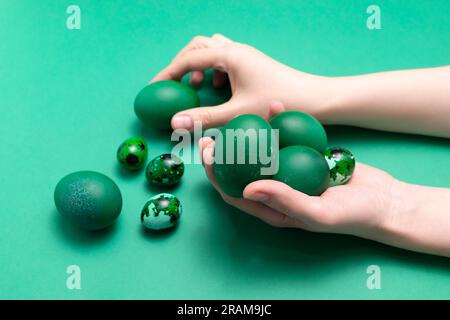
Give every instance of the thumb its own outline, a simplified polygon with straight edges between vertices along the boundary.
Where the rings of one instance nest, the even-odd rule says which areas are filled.
[[[230,120],[239,113],[239,109],[231,100],[220,105],[209,107],[199,107],[185,110],[178,113],[173,116],[171,123],[173,129],[181,129],[192,130],[194,127],[194,123],[197,122],[201,123],[203,129],[219,126],[223,125]]]
[[[273,180],[259,180],[248,185],[244,190],[243,195],[245,199],[261,202],[277,211],[293,218],[301,220],[308,225],[312,226],[321,225],[326,214],[321,198],[307,195],[296,190],[281,182]]]

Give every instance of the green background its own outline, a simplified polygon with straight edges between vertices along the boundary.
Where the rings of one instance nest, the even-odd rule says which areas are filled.
[[[278,298],[450,298],[450,264],[448,259],[414,253],[347,236],[315,234],[296,230],[275,229],[224,204],[209,184],[200,165],[187,165],[184,182],[172,192],[180,198],[185,208],[183,219],[175,232],[156,234],[144,232],[139,221],[139,211],[149,196],[161,191],[147,187],[143,173],[130,176],[120,171],[115,160],[116,149],[121,141],[132,135],[142,135],[148,139],[151,158],[170,149],[169,136],[143,129],[137,121],[131,106],[135,95],[154,74],[169,62],[179,49],[195,35],[222,33],[238,41],[251,44],[280,61],[308,72],[326,75],[345,75],[450,64],[450,2],[446,0],[420,1],[341,1],[193,1],[107,1],[1,0],[0,5],[0,140],[1,173],[0,178],[0,298]],[[448,140],[347,128],[328,128],[331,143],[352,149],[359,161],[379,167],[406,181],[433,186],[450,187],[450,144]],[[102,171],[114,179],[122,190],[124,201],[122,214],[113,228],[94,234],[79,232],[61,220],[53,204],[53,189],[60,178],[70,172],[83,169]],[[377,3],[382,9],[382,29],[371,31],[366,28],[366,7]],[[66,29],[66,7],[74,3],[82,8],[82,30]],[[66,267],[72,264],[81,266],[82,290],[66,289]],[[382,290],[368,290],[366,268],[374,263],[382,268]]]

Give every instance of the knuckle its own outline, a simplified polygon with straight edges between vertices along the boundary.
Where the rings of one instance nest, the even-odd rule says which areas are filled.
[[[170,79],[174,79],[176,74],[175,75],[174,69],[170,68],[169,67],[166,71],[167,75]]]
[[[221,53],[223,57],[223,60],[230,64],[231,64],[235,63],[239,61],[239,55],[234,45],[227,45],[222,48],[221,49]]]
[[[203,110],[200,115],[200,119],[202,123],[202,125],[207,126],[212,125],[213,123],[213,117],[212,113],[208,110]]]
[[[180,58],[177,62],[177,68],[183,70],[183,71],[190,70],[191,70],[192,66],[191,59],[190,59],[187,57],[182,57],[184,58]],[[191,53],[187,53],[186,56],[187,56]]]
[[[212,39],[215,39],[225,44],[231,44],[235,42],[233,41],[222,34],[220,33],[216,33],[212,35]]]
[[[191,41],[191,43],[194,43],[203,41],[205,37],[200,35],[197,35],[193,37]]]
[[[235,43],[230,43],[232,44],[228,44],[222,48],[222,53],[224,56],[224,60],[229,64],[239,64],[242,59],[248,52],[251,47],[245,44]]]
[[[251,46],[247,44],[243,43],[235,43],[234,45],[236,49],[236,51],[241,52],[239,53],[243,53],[245,51],[251,51],[255,49]]]

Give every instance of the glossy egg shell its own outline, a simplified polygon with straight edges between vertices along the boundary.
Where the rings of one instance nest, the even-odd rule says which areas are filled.
[[[62,178],[58,183],[54,192],[54,201],[57,209],[61,215],[74,224],[84,229],[91,230],[98,230],[110,226],[120,214],[122,207],[122,197],[119,189],[115,182],[105,175],[94,171],[79,171],[70,174]]]
[[[271,165],[259,156],[261,147],[262,154],[270,158],[271,152],[271,128],[268,122],[259,116],[251,114],[245,114],[236,117],[226,124],[222,129],[222,140],[216,138],[215,145],[215,161],[213,165],[214,176],[218,184],[223,191],[230,196],[235,197],[242,197],[243,189],[250,183],[257,180],[270,178],[270,176],[261,174],[261,168]],[[237,128],[245,131],[249,129],[254,129],[255,135],[249,135],[249,138],[245,139],[244,163],[238,163],[238,152],[232,153],[234,163],[227,163],[226,158],[227,151],[227,140],[231,138],[227,136],[227,130],[232,130],[229,132],[236,132]],[[237,150],[239,142],[235,136],[231,144],[235,150]],[[259,132],[265,135],[266,146],[262,146]],[[255,163],[250,163],[251,156],[256,159]],[[217,163],[221,160],[219,154],[222,154],[223,158],[222,163]],[[249,148],[252,144],[255,148]]]
[[[219,105],[224,103],[230,100],[232,93],[230,83],[228,79],[222,87],[218,88],[213,86],[213,78],[214,70],[210,68],[204,72],[204,76],[203,80],[200,85],[194,86],[190,84],[190,74],[183,77],[181,82],[189,85],[192,89],[196,91],[199,97],[201,106],[210,106]]]
[[[330,171],[330,181],[329,186],[335,186],[344,184],[348,182],[351,178],[353,174],[355,167],[355,158],[351,151],[345,148],[339,147],[332,147],[327,149],[324,153],[325,160],[327,161]]]
[[[181,179],[184,173],[185,167],[182,159],[177,156],[173,154],[162,154],[152,159],[147,166],[145,175],[149,182],[158,185],[167,186],[171,186],[178,183]]]
[[[141,223],[147,228],[153,230],[158,230],[165,229],[173,227],[178,224],[182,214],[182,206],[178,198],[170,194],[164,193],[152,197],[144,206],[141,212]]]
[[[280,148],[295,145],[304,145],[313,148],[322,153],[327,148],[327,136],[324,128],[318,120],[306,113],[298,111],[285,111],[273,117],[270,122],[273,129],[279,129],[279,144]]]
[[[299,191],[312,196],[317,196],[321,194],[327,189],[329,182],[329,170],[328,165],[321,153],[307,146],[290,146],[280,150],[279,155],[279,171],[274,175],[274,179],[282,182]]]
[[[138,170],[144,166],[148,155],[148,148],[147,144],[143,138],[137,137],[133,137],[127,139],[121,143],[116,153],[116,157],[122,167],[131,170]]]
[[[158,129],[170,129],[171,125],[170,124],[171,119],[174,114],[183,110],[193,108],[199,106],[199,98],[196,92],[186,84],[174,81],[160,81],[149,85],[143,88],[136,97],[134,104],[134,109],[137,116],[144,124],[150,127]]]

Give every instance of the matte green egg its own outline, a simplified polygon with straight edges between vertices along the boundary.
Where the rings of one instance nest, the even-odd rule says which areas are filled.
[[[329,182],[329,168],[327,163],[322,154],[317,151],[316,150],[306,146],[290,146],[280,150],[279,155],[279,171],[274,175],[274,179],[282,182],[299,191],[312,196],[317,196],[321,194],[327,189]]]
[[[186,109],[194,108],[199,106],[199,98],[196,92],[186,84],[174,81],[161,81],[145,86],[136,97],[134,104],[134,109],[137,116],[144,124],[150,127],[158,129],[170,129],[170,123],[172,116],[176,113]]]
[[[105,175],[94,171],[78,171],[70,174],[62,178],[57,185],[54,192],[54,200],[56,207],[61,215],[74,224],[84,229],[91,230],[98,230],[112,225],[121,212],[122,206],[122,197],[119,189],[115,182]]]
[[[257,180],[270,178],[269,175],[262,174],[261,168],[270,166],[271,156],[271,128],[268,122],[259,116],[251,114],[245,114],[236,117],[226,124],[221,131],[222,135],[215,140],[215,148],[213,169],[215,178],[222,190],[227,194],[233,197],[242,197],[243,189],[250,183]]]
[[[199,97],[201,106],[212,106],[222,104],[226,102],[231,99],[232,93],[230,83],[228,79],[222,87],[218,88],[214,87],[212,83],[213,79],[214,69],[210,68],[206,70],[205,69],[203,81],[200,85],[196,86],[191,85],[189,81],[191,74],[184,76],[181,82],[188,85],[196,91]]]
[[[313,148],[322,153],[326,149],[327,143],[327,136],[324,128],[320,122],[317,119],[306,113],[298,111],[285,111],[273,117],[270,122],[273,129],[279,129],[279,142],[280,148],[282,148],[293,145],[304,145]]]

